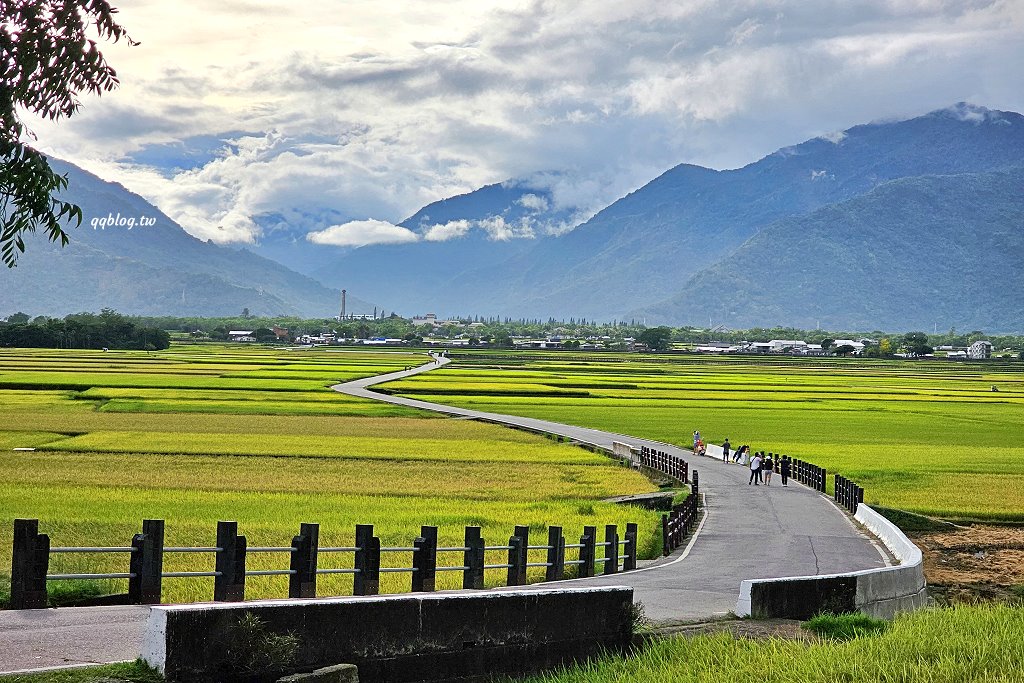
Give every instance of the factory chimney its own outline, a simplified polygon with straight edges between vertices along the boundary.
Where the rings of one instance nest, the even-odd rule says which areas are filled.
[[[341,292],[341,301],[340,320],[344,320],[346,315],[346,291],[344,288]]]

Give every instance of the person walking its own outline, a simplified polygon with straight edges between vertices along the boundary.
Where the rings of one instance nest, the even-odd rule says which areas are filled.
[[[750,449],[749,445],[743,445],[741,448],[741,454],[740,452],[739,462],[742,466],[747,467],[749,466],[750,458]]]
[[[788,455],[783,455],[780,464],[780,471],[783,488],[788,486],[787,482],[791,472],[791,462]]]
[[[728,438],[726,438],[722,446],[723,456],[723,462],[729,463],[729,458],[731,446],[730,442]]]
[[[774,465],[773,454],[769,453],[769,455],[763,460],[762,467],[764,474],[764,481],[765,485],[769,485],[772,478]]]
[[[701,440],[701,436],[699,430],[695,430],[693,433],[693,449],[696,454],[699,444]]]
[[[751,472],[749,482],[748,480],[748,485],[752,484],[759,485],[761,478],[761,466],[762,462],[760,454],[756,452],[749,466]]]

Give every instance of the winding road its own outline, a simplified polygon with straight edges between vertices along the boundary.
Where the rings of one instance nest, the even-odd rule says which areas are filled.
[[[668,623],[702,620],[726,615],[735,607],[741,580],[748,579],[827,574],[883,567],[890,563],[880,545],[858,530],[849,517],[827,498],[799,484],[749,487],[746,468],[722,462],[720,447],[709,446],[709,457],[697,460],[691,452],[664,443],[550,421],[471,410],[374,392],[369,387],[443,367],[449,359],[442,358],[412,369],[335,385],[332,389],[347,395],[564,436],[575,441],[610,449],[613,441],[650,447],[685,457],[700,474],[705,516],[695,536],[674,554],[631,572],[570,582],[575,585],[632,585],[636,599],[644,604],[646,616],[655,622]],[[137,658],[149,609],[143,606],[17,611],[0,611],[0,673],[45,667],[130,660]]]

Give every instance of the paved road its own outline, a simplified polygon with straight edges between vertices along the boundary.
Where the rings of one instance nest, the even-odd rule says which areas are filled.
[[[542,420],[475,411],[372,392],[368,387],[444,366],[447,358],[407,371],[337,385],[332,389],[349,395],[549,432],[582,442],[610,448],[612,440],[647,446],[685,456],[699,472],[707,517],[692,545],[637,572],[575,581],[574,585],[632,585],[649,618],[663,622],[698,620],[725,614],[734,608],[742,579],[822,574],[881,567],[886,561],[880,550],[854,527],[846,516],[822,496],[796,483],[790,486],[753,487],[746,484],[747,474],[744,467],[722,463],[720,447],[709,447],[713,457],[696,460],[690,452],[658,442]],[[0,611],[0,673],[39,667],[128,660],[138,657],[148,607],[99,607],[34,611]]]
[[[369,387],[438,368],[448,363],[448,358],[409,370],[337,385],[331,388],[348,395],[559,434],[577,441],[609,448],[614,440],[637,446],[646,446],[685,457],[699,472],[706,514],[703,526],[691,548],[681,548],[674,555],[639,572],[575,581],[576,585],[631,585],[650,619],[669,622],[701,619],[729,613],[735,607],[741,580],[748,579],[826,574],[882,567],[888,562],[880,548],[856,528],[847,516],[823,496],[799,484],[763,486],[748,486],[749,473],[744,466],[722,463],[720,446],[709,446],[710,457],[697,458],[689,451],[659,442],[604,431],[531,418],[506,415],[449,406],[375,392]]]

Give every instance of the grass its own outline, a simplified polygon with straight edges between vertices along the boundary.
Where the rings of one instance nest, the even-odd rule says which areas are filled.
[[[820,637],[844,641],[859,637],[879,634],[885,631],[889,625],[889,621],[874,618],[862,613],[846,613],[840,614],[824,613],[816,616],[804,623],[802,627],[814,633]]]
[[[0,681],[8,683],[163,683],[164,677],[140,660],[134,662],[27,674],[0,675]]]
[[[476,409],[560,421],[689,446],[694,428],[715,444],[725,440],[807,460],[853,479],[866,488],[867,502],[933,516],[963,519],[1024,521],[1024,449],[1016,435],[1024,419],[1024,366],[1012,364],[962,364],[932,361],[875,361],[864,359],[728,358],[592,354],[576,357],[554,354],[491,351],[484,355],[459,352],[455,366],[385,385],[387,391]],[[588,393],[585,397],[560,396],[569,387]]]
[[[418,364],[427,358],[395,353],[340,353],[228,347],[173,348],[161,353],[0,350],[0,378],[12,387],[42,376],[62,376],[71,389],[0,389],[0,452],[5,468],[0,484],[0,519],[37,518],[54,545],[126,546],[144,518],[166,519],[168,545],[213,546],[217,520],[235,520],[251,546],[288,546],[302,521],[320,523],[322,545],[352,546],[356,523],[373,524],[384,545],[409,547],[422,525],[437,525],[443,546],[461,547],[465,525],[481,526],[489,544],[503,545],[518,524],[528,525],[537,539],[552,525],[562,525],[571,544],[587,525],[639,523],[643,556],[659,553],[657,514],[601,502],[602,498],[654,490],[650,482],[604,456],[528,433],[344,396],[328,389],[339,377],[373,374]],[[126,556],[54,554],[49,573],[125,572]],[[165,580],[163,598],[168,601],[209,600],[213,591],[211,579]],[[247,583],[248,598],[286,596],[286,578],[253,576]],[[166,571],[211,570],[212,556],[167,554]],[[350,593],[352,578],[338,575],[320,578],[321,595]],[[253,553],[247,560],[250,569],[281,569],[286,560],[283,556]],[[409,574],[388,574],[382,577],[383,592],[408,591]],[[0,524],[0,566],[10,565],[11,526]],[[351,553],[324,554],[323,567],[351,567]],[[438,575],[438,587],[458,587],[462,574],[449,571]],[[394,553],[384,556],[386,566],[410,566],[410,554]],[[124,580],[98,583],[105,592],[124,592]],[[504,572],[490,569],[484,579],[490,586],[504,582]],[[82,587],[52,582],[51,590],[75,595]],[[446,553],[439,560],[450,567],[461,563],[461,556]],[[488,564],[505,563],[501,551],[490,551]],[[283,391],[280,386],[298,381],[306,388]],[[532,551],[531,562],[543,562],[543,551]]]
[[[668,639],[653,642],[628,657],[610,657],[550,674],[524,679],[529,683],[605,683],[629,681],[639,683],[725,681],[779,683],[891,682],[912,683],[958,683],[962,681],[1024,682],[1020,664],[1024,651],[1020,638],[1024,628],[1024,609],[1004,606],[987,608],[969,607],[924,611],[898,617],[883,633],[861,631],[848,640],[829,638],[814,644],[780,639],[758,640],[735,639],[729,634]]]

